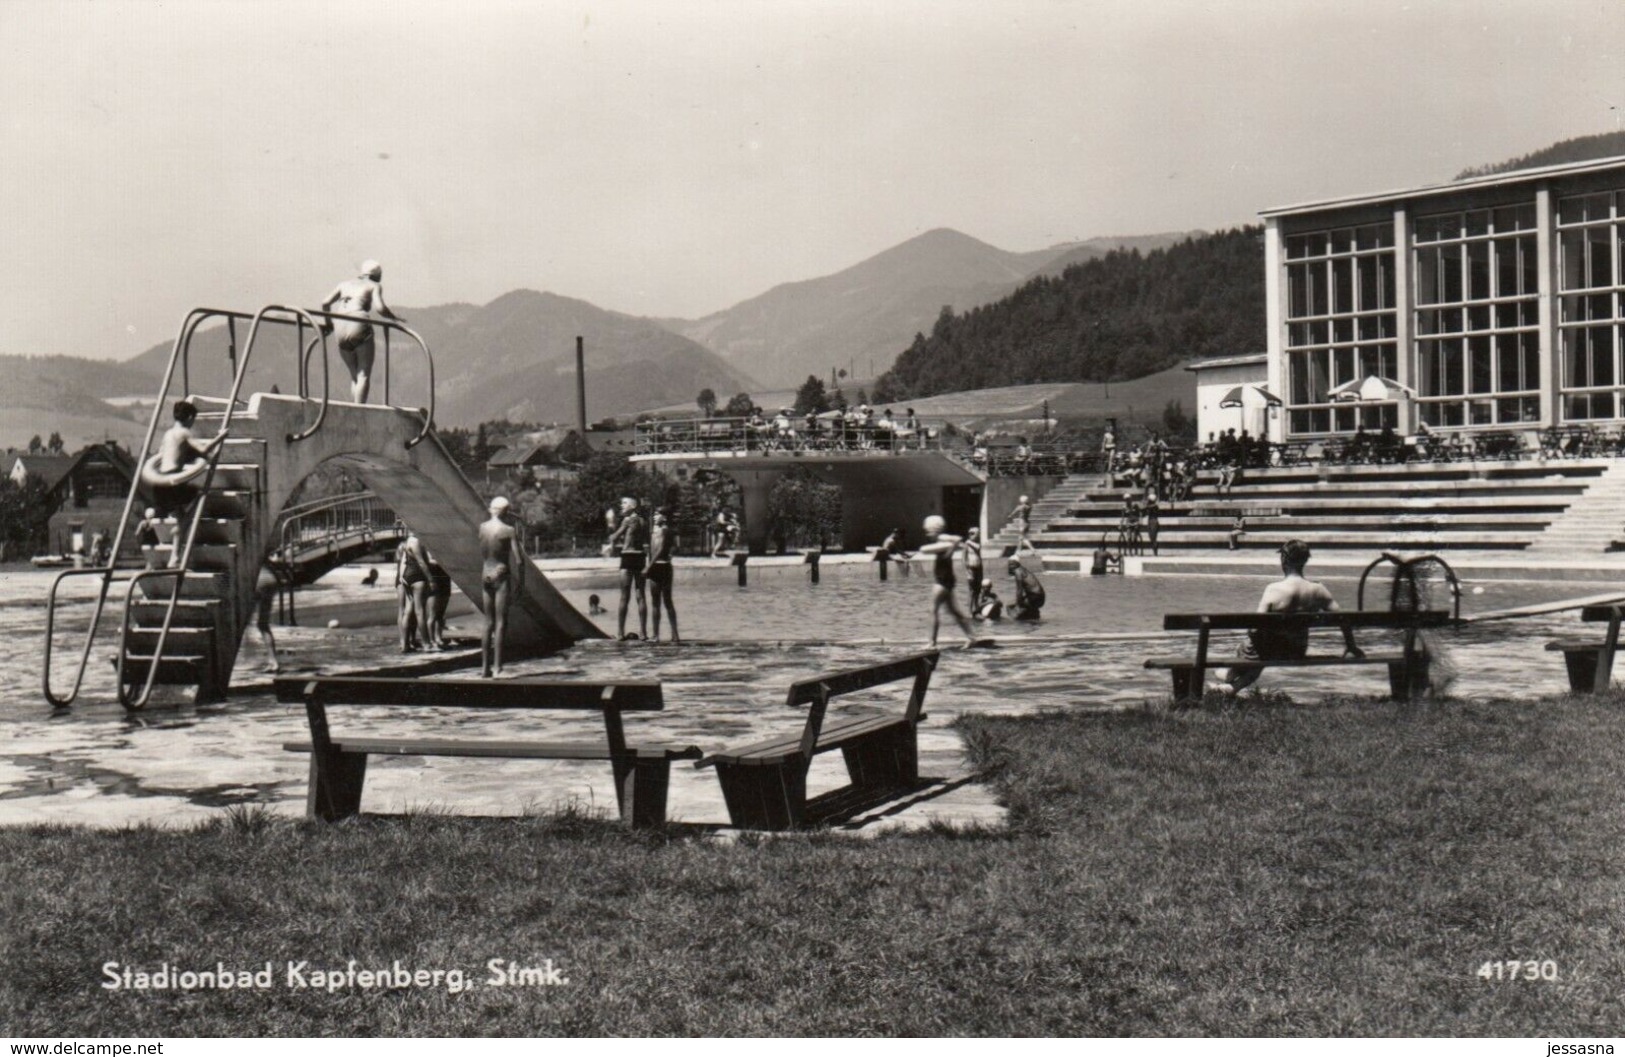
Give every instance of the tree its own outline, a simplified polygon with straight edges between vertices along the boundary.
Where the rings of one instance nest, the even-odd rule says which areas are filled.
[[[755,407],[754,401],[749,394],[739,393],[731,398],[724,409],[724,415],[728,417],[747,417],[751,415]]]
[[[829,409],[828,397],[822,380],[815,375],[810,374],[797,392],[794,407],[797,414],[801,415],[821,413]]]
[[[28,452],[31,454],[39,454],[43,452],[44,448],[44,443],[40,435],[36,434],[30,438],[28,445]]]
[[[0,477],[0,545],[10,554],[40,553],[47,544],[47,525],[51,510],[46,485],[39,479],[30,475],[21,486],[8,477]]]
[[[61,433],[53,431],[50,436],[47,445],[49,452],[54,455],[59,455],[63,453],[65,446]]]
[[[494,451],[489,443],[485,423],[478,424],[475,438],[471,452],[474,461],[483,465],[488,462]]]
[[[869,402],[869,398],[865,389],[860,387],[857,394],[857,401],[859,405],[867,405]]]
[[[770,489],[767,502],[769,524],[768,533],[780,554],[789,546],[801,548],[817,547],[841,539],[842,523],[841,491],[839,486],[827,483],[805,467],[797,466],[785,473]]]
[[[551,537],[566,543],[572,539],[600,543],[608,536],[603,512],[617,504],[623,496],[634,496],[648,507],[665,502],[669,482],[662,474],[643,470],[631,463],[627,456],[617,453],[599,452],[593,454],[582,468],[575,482],[561,490],[556,507],[555,522],[548,527]]]
[[[705,387],[699,393],[696,399],[697,405],[703,417],[708,418],[714,417],[718,404],[718,399],[712,387]]]
[[[1162,422],[1164,431],[1171,439],[1196,440],[1196,423],[1183,411],[1182,402],[1176,399],[1170,399],[1162,411]]]

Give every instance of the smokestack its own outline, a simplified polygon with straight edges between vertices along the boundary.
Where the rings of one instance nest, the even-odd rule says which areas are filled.
[[[583,336],[576,336],[576,369],[578,430],[584,441],[588,428],[586,406],[586,396]]]

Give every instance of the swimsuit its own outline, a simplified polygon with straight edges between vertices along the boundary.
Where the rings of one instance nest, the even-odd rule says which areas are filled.
[[[148,522],[143,522],[138,530],[137,539],[138,547],[157,547],[160,542],[156,529]]]
[[[440,594],[449,594],[451,583],[451,578],[449,574],[440,563],[430,560],[428,567],[428,574],[433,592]]]
[[[658,561],[649,566],[647,576],[651,583],[660,587],[669,593],[673,580],[673,564],[669,561]]]
[[[956,582],[953,570],[952,557],[952,551],[936,554],[933,566],[933,575],[936,584],[950,590],[954,587]]]
[[[414,586],[426,582],[428,577],[426,572],[418,560],[410,550],[403,550],[402,577],[403,583],[409,586]]]
[[[494,590],[505,584],[510,574],[510,567],[504,562],[492,559],[486,559],[483,564],[482,577],[482,583],[488,590]]]

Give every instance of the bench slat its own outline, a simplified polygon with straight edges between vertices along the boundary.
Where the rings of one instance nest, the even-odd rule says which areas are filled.
[[[1402,663],[1406,659],[1404,653],[1377,653],[1358,658],[1345,658],[1340,655],[1309,655],[1302,658],[1273,660],[1244,658],[1211,653],[1204,667],[1210,670],[1233,668],[1307,667],[1315,666],[1368,665]],[[1144,668],[1162,670],[1191,669],[1197,667],[1194,658],[1178,657],[1146,658]]]
[[[601,709],[608,700],[620,711],[659,711],[664,708],[661,684],[655,681],[630,681],[607,684],[545,679],[421,679],[341,676],[313,677],[289,676],[274,680],[279,703],[306,703],[308,691],[319,704],[450,707],[478,709]]]
[[[1545,643],[1545,651],[1601,651],[1607,647],[1607,643],[1603,641],[1553,640]]]
[[[1206,626],[1214,630],[1245,630],[1254,628],[1285,631],[1306,628],[1339,628],[1346,626],[1358,629],[1386,629],[1433,628],[1446,626],[1454,622],[1450,612],[1442,610],[1427,610],[1414,613],[1400,613],[1365,611],[1349,611],[1298,613],[1227,613],[1211,614],[1173,613],[1165,614],[1163,628],[1169,631],[1194,631]]]
[[[937,651],[925,651],[887,662],[820,675],[816,678],[792,683],[787,702],[793,705],[808,704],[815,700],[820,686],[827,686],[830,697],[834,697],[911,677],[918,673],[922,664],[937,656]]]
[[[734,764],[775,764],[797,754],[800,749],[800,735],[766,740],[706,756],[694,765],[701,768],[721,763]],[[842,744],[892,727],[903,728],[908,726],[907,721],[895,715],[880,714],[855,717],[826,725],[819,735],[816,752],[821,752],[838,747]]]
[[[406,739],[341,737],[333,739],[333,748],[340,753],[375,755],[455,756],[469,757],[550,759],[603,761],[613,759],[607,744],[512,741],[473,741],[438,739]],[[639,758],[698,759],[703,752],[696,746],[656,743],[627,745],[628,753]],[[282,748],[294,752],[309,752],[313,749],[310,740],[286,742]]]
[[[1585,622],[1608,622],[1612,617],[1615,610],[1625,606],[1603,605],[1585,606],[1581,612],[1581,619]]]

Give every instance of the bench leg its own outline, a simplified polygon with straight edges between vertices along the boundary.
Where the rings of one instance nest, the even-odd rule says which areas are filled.
[[[754,766],[718,764],[716,768],[732,824],[740,829],[783,830],[798,828],[803,822],[806,798],[805,767],[792,763],[776,766]]]
[[[309,790],[307,796],[307,817],[317,818],[330,822],[356,815],[359,811],[367,764],[367,755],[335,752],[323,753],[311,751]]]
[[[658,758],[638,758],[616,763],[616,791],[622,821],[633,827],[659,827],[665,825],[671,760],[663,756]]]
[[[1177,704],[1192,701],[1201,701],[1203,687],[1196,685],[1195,668],[1173,668],[1171,672],[1173,700]]]
[[[918,782],[918,754],[916,733],[912,728],[901,727],[870,736],[841,747],[852,785],[858,787],[887,787],[910,786]]]
[[[1429,665],[1426,658],[1418,658],[1413,664],[1409,665],[1402,661],[1390,662],[1389,667],[1391,698],[1396,701],[1405,702],[1414,700],[1425,695],[1429,689]]]
[[[1573,693],[1595,693],[1599,686],[1607,686],[1612,673],[1600,673],[1601,651],[1589,648],[1581,650],[1563,650],[1570,686]]]

